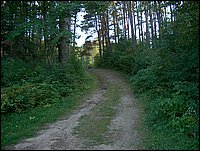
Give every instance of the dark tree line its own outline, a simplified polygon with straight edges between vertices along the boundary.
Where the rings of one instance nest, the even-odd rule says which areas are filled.
[[[75,43],[77,19],[76,21],[77,14],[84,7],[86,14],[83,21],[82,30],[89,30],[90,28],[94,28],[98,36],[99,50],[100,60],[107,60],[113,51],[112,48],[112,43],[118,43],[123,39],[132,40],[132,48],[136,49],[138,44],[142,43],[142,47],[146,46],[152,48],[159,47],[162,41],[162,33],[164,29],[166,29],[169,24],[176,20],[176,9],[179,9],[178,5],[184,2],[179,1],[175,2],[161,1],[109,1],[105,2],[95,1],[90,2],[88,1],[83,2],[67,1],[1,1],[1,12],[2,16],[1,23],[1,37],[2,51],[1,49],[2,56],[18,56],[23,58],[30,55],[34,58],[38,55],[43,58],[45,58],[47,64],[58,58],[60,63],[65,63],[68,57],[75,52]],[[23,47],[21,48],[15,48],[17,47]]]
[[[142,44],[142,47],[153,48],[159,48],[162,42],[162,34],[167,27],[176,20],[176,10],[180,9],[180,8],[184,2],[180,1],[171,1],[173,2],[165,1],[118,1],[100,2],[96,1],[88,2],[83,2],[86,13],[82,26],[82,30],[88,31],[91,29],[95,28],[98,36],[100,61],[102,62],[103,58],[106,60],[112,52],[112,43],[118,43],[124,39],[130,40],[131,38],[132,44],[132,48],[135,49],[137,48],[137,45]]]
[[[31,59],[26,57],[32,55],[32,59],[36,59],[38,57],[45,60],[47,65],[48,64],[58,58],[60,63],[65,64],[71,53],[73,53],[75,45],[76,19],[76,15],[81,9],[81,2],[77,1],[76,2],[64,1],[1,1],[1,51],[2,57],[18,57],[24,59]],[[72,32],[71,26],[74,26],[74,30]]]
[[[130,76],[130,80],[133,84],[136,92],[149,101],[151,105],[148,109],[152,117],[152,125],[161,121],[167,121],[166,125],[196,140],[199,136],[198,124],[199,120],[199,49],[199,1],[1,1],[1,58],[20,58],[28,62],[36,60],[42,60],[48,65],[57,62],[64,64],[68,63],[71,57],[86,56],[91,56],[88,51],[94,49],[93,45],[98,45],[98,54],[95,59],[96,64],[100,66],[105,66],[126,72]],[[84,19],[80,25],[81,29],[89,34],[83,47],[77,49],[75,41],[76,37],[77,17],[79,11],[85,11]],[[93,42],[88,40],[96,32],[97,38]]]
[[[95,28],[98,36],[99,48],[99,55],[96,59],[96,64],[100,66],[104,66],[125,72],[130,75],[130,80],[134,86],[135,93],[140,94],[144,99],[148,101],[150,105],[147,110],[151,119],[150,123],[153,125],[159,123],[165,122],[167,127],[171,127],[172,129],[184,134],[193,139],[194,144],[183,144],[186,146],[195,145],[198,149],[199,125],[199,39],[199,3],[195,1],[105,1],[103,2],[96,1],[83,3],[86,13],[82,24],[83,30],[89,31]]]

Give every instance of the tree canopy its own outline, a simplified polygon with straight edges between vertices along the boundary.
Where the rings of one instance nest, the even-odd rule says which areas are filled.
[[[133,85],[135,93],[149,103],[148,112],[151,117],[151,124],[166,123],[165,126],[173,129],[195,140],[198,140],[199,134],[199,68],[199,2],[195,1],[1,1],[1,60],[4,66],[2,70],[1,87],[7,87],[16,84],[19,79],[27,80],[29,76],[40,73],[41,68],[37,66],[37,62],[45,62],[45,68],[58,65],[59,70],[63,65],[67,65],[69,70],[66,74],[71,72],[75,75],[76,71],[83,75],[83,70],[77,60],[83,63],[85,58],[90,63],[94,63],[96,67],[104,67],[119,70],[129,75],[130,81]],[[81,48],[76,45],[77,32],[76,27],[80,26],[82,31],[87,32],[88,36],[85,40],[85,43]],[[17,71],[19,76],[13,76],[15,71],[14,67],[18,64],[14,61],[19,59],[25,61],[26,65],[19,61],[18,66],[23,65],[22,69]],[[84,19],[79,25],[77,19],[78,13],[85,11]],[[31,63],[35,70],[34,74],[30,72],[26,74],[22,74],[31,67],[27,63]],[[63,78],[61,73],[52,78],[60,77],[67,83],[66,79]],[[3,112],[7,112],[4,102]],[[61,90],[64,96],[66,93]],[[92,37],[96,33],[97,37]],[[80,81],[81,77],[76,77]],[[194,144],[195,148],[199,144]]]

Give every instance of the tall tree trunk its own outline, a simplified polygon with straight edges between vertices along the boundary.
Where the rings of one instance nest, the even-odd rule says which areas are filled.
[[[128,15],[129,11],[127,14],[127,10],[126,12],[126,16],[127,26],[128,40],[130,39],[130,35],[129,22],[130,21],[129,18],[129,13]],[[128,9],[129,5],[127,1],[126,4],[126,9]]]
[[[176,9],[178,6],[180,2],[179,1],[177,2],[173,5],[173,9],[175,13],[173,13],[174,19],[175,22],[177,18],[176,13]],[[178,3],[178,4],[177,5],[177,3]]]
[[[167,18],[167,6],[165,6],[164,8],[164,12],[165,16],[164,19],[166,22]]]
[[[134,34],[135,32],[134,36],[135,40],[135,46],[137,44],[136,33],[137,26],[136,25],[135,12],[134,7],[135,9],[134,2],[133,0],[132,5],[133,11],[132,12],[134,23]]]
[[[110,52],[109,50],[109,46],[107,33],[107,29],[106,20],[106,16],[104,12],[103,15],[103,27],[104,31],[103,29],[104,33],[105,40],[106,46],[106,59],[107,59]]]
[[[103,20],[103,16],[101,15],[100,14],[101,26],[101,30],[102,40],[102,44],[103,56],[104,60],[106,58],[105,45],[105,33],[104,35],[105,31]]]
[[[66,36],[66,46],[67,60],[69,58],[71,54],[71,50],[70,46],[71,38],[69,34]],[[66,31],[71,32],[71,16],[69,13],[67,19],[66,17],[67,22]]]
[[[148,6],[150,19],[151,31],[151,38],[152,36],[151,40],[152,44],[152,48],[154,48],[154,34],[153,25],[152,12],[151,2],[148,2],[148,4],[149,8]]]
[[[115,43],[117,43],[117,39],[116,28],[116,13],[114,9],[113,11],[113,18],[114,32],[114,37]]]
[[[156,23],[156,19],[157,5],[155,0],[154,2],[154,11],[153,15],[154,25],[154,45],[156,49],[157,45],[157,29],[156,26],[157,28]]]
[[[98,18],[96,14],[95,17],[95,26],[98,36],[99,50],[100,63],[102,63],[102,54],[101,41],[100,27],[100,24],[98,24]],[[98,29],[98,27],[99,27],[99,28]]]
[[[101,14],[103,15],[102,18],[101,23],[102,21],[102,25],[103,37],[104,40],[103,40],[106,44],[106,49],[104,50],[105,52],[104,51],[106,62],[106,66],[108,63],[108,57],[110,53],[109,49],[109,45],[107,31],[106,18],[106,14],[105,13]]]
[[[146,41],[148,49],[150,45],[149,33],[149,29],[148,18],[148,10],[147,5],[148,5],[146,1],[145,2],[144,4],[145,12],[146,26]]]
[[[131,35],[132,39],[131,37],[132,43],[132,48],[136,48],[135,38],[134,33],[133,22],[133,18],[131,9],[132,3],[131,2],[133,1],[129,1],[129,5],[128,9],[130,21],[131,29]]]
[[[46,5],[46,1],[43,1],[43,16],[45,27],[43,30],[44,36],[43,34],[44,38],[44,42],[45,54],[45,60],[47,66],[48,64],[48,49],[47,40],[48,42],[47,37],[47,16]]]
[[[66,40],[67,42],[67,36],[65,35],[61,37],[58,45],[59,53],[59,61],[61,64],[65,64],[67,61],[67,57],[68,51],[66,45],[67,45]],[[64,18],[63,18],[60,22],[59,26],[62,32],[66,31],[64,30],[69,30],[68,27],[68,23],[67,23],[69,19],[66,17]]]
[[[121,1],[123,2],[123,7],[122,5],[123,9],[123,15],[122,13],[123,17],[123,26],[124,36],[125,40],[127,38],[126,33],[126,23],[125,10],[125,1]]]
[[[117,40],[118,38],[117,42],[119,43],[119,38],[120,40],[119,35],[119,31],[120,33],[119,29],[120,31],[119,26],[119,21],[116,13],[116,21],[117,25],[116,23],[117,33]]]
[[[143,28],[143,23],[142,10],[142,2],[144,1],[141,1],[140,4],[141,9],[140,16],[141,21],[140,19],[141,25],[140,23],[141,28],[141,32],[142,42],[142,47],[143,49],[144,41]]]
[[[164,20],[163,21],[164,29],[166,29],[167,25],[167,6],[165,6],[164,9]],[[165,1],[164,3],[166,3]]]
[[[161,12],[160,8],[161,10],[160,5],[160,1],[158,1],[158,8],[157,15],[158,21],[159,35],[159,40],[158,44],[160,48],[161,42],[161,33],[162,35],[161,30]]]
[[[108,30],[106,30],[108,42],[109,52],[112,53],[112,49],[110,40],[109,27],[109,13],[107,9],[106,14],[106,29]]]
[[[34,0],[33,4],[32,8],[33,6],[32,10],[33,14],[32,16],[34,20],[36,17],[36,2]],[[35,35],[34,37],[35,29],[35,25],[33,25],[32,32],[32,36],[31,36],[32,38],[32,42],[35,43]]]
[[[139,14],[139,10],[138,12],[139,7],[138,4],[139,6],[138,1],[136,1],[137,11],[137,20],[138,24],[139,36],[138,35],[139,39],[140,44],[141,42],[141,40],[140,35],[141,37],[140,27]]]
[[[75,52],[75,45],[76,41],[75,43],[76,35],[76,26],[77,14],[75,14],[74,19],[74,30],[73,43],[73,47],[72,54],[76,53]]]
[[[173,15],[172,4],[170,2],[170,6],[169,4],[170,8],[170,9],[171,17],[170,15],[171,19],[171,22],[173,22]]]

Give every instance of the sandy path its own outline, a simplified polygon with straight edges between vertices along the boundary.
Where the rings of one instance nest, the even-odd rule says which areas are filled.
[[[129,87],[120,75],[116,72],[108,70],[102,69],[92,69],[91,73],[93,72],[103,79],[108,83],[112,84],[116,84],[120,86],[122,90],[122,96],[120,100],[120,104],[117,106],[118,112],[108,127],[109,134],[112,136],[108,137],[115,143],[107,145],[103,144],[95,146],[84,146],[84,140],[82,140],[78,137],[74,135],[73,130],[78,124],[81,117],[87,114],[90,114],[91,109],[95,107],[101,101],[104,94],[106,90],[104,83],[101,83],[99,89],[94,92],[94,93],[90,95],[89,99],[69,116],[64,119],[48,125],[45,130],[39,131],[36,137],[26,139],[9,149],[16,150],[84,150],[88,149],[99,150],[122,150],[120,149],[128,150],[139,149],[138,145],[141,139],[137,129],[137,122],[138,122],[141,109],[138,106],[134,97],[131,92]]]

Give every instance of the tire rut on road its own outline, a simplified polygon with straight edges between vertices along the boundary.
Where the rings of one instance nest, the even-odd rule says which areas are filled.
[[[69,116],[64,119],[58,121],[54,123],[49,124],[44,130],[39,131],[36,137],[26,139],[8,149],[17,150],[81,150],[79,149],[85,150],[89,149],[98,150],[104,150],[111,149],[109,150],[123,149],[127,150],[132,149],[139,149],[138,146],[140,144],[141,138],[137,128],[137,124],[140,118],[140,114],[141,110],[138,106],[137,102],[132,93],[130,88],[121,75],[117,72],[109,70],[103,69],[92,69],[90,72],[94,73],[99,77],[101,82],[98,89],[90,95],[90,97],[77,109]],[[102,144],[94,146],[86,146],[83,139],[79,138],[73,133],[73,129],[78,126],[80,118],[85,115],[90,114],[92,109],[102,100],[106,91],[106,84],[115,84],[119,86],[122,90],[122,96],[119,103],[117,107],[117,113],[108,126],[108,134],[110,134],[109,140],[112,139],[114,143],[110,144]]]

